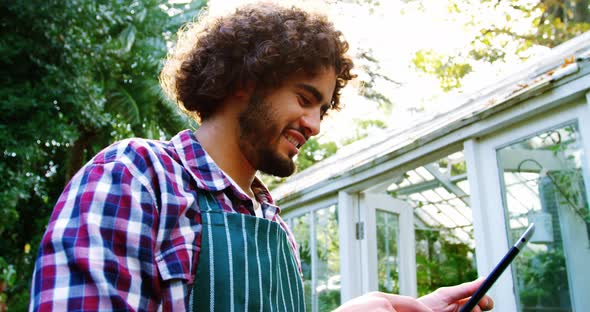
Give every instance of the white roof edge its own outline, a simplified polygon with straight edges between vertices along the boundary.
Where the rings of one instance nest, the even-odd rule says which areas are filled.
[[[317,163],[303,171],[292,176],[272,191],[273,197],[278,200],[292,195],[341,173],[343,170],[335,170],[339,163],[348,162],[348,166],[341,169],[349,170],[365,163],[369,159],[398,149],[404,146],[403,141],[413,141],[429,133],[449,126],[455,122],[459,122],[467,116],[499,105],[510,100],[516,94],[522,94],[533,90],[538,85],[557,80],[576,71],[579,66],[574,62],[590,59],[590,31],[589,31],[554,48],[543,56],[523,63],[517,70],[478,90],[464,96],[448,98],[441,101],[448,109],[444,111],[420,116],[412,125],[399,128],[392,128],[348,145],[342,148],[334,155]],[[433,120],[439,120],[445,116],[451,124],[429,125]],[[398,138],[394,145],[389,151],[386,146],[393,138]],[[404,132],[410,136],[404,140],[398,140]],[[562,66],[567,58],[569,62],[574,61],[571,66]]]

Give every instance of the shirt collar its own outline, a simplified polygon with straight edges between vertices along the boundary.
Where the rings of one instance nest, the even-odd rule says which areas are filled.
[[[280,207],[276,206],[272,197],[268,189],[258,177],[255,177],[251,188],[255,195],[257,200],[267,206],[265,210],[267,213],[274,214],[278,214],[280,211]]]
[[[189,172],[196,182],[198,188],[213,192],[217,191],[221,191],[230,186],[231,184],[217,165],[213,160],[206,152],[194,135],[193,130],[184,130],[179,133],[171,140],[176,150],[183,165]]]
[[[198,188],[213,192],[222,191],[228,188],[241,200],[251,200],[248,196],[229,180],[226,175],[206,152],[195,136],[193,131],[187,129],[177,134],[171,141],[183,165],[189,172],[197,184]],[[252,186],[252,190],[256,196],[256,200],[270,207],[278,213],[281,209],[273,203],[274,201],[265,185],[255,176]]]

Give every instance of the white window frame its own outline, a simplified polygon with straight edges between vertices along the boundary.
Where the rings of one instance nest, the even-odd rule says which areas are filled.
[[[417,294],[414,220],[413,209],[411,205],[398,199],[393,198],[386,194],[364,193],[361,196],[361,215],[365,230],[365,239],[362,240],[361,256],[363,261],[362,270],[364,292],[377,291],[378,287],[377,267],[378,267],[377,259],[376,214],[378,210],[389,212],[398,215],[399,219],[399,239],[398,252],[401,256],[399,260],[399,276],[400,294],[416,297]]]
[[[343,302],[363,294],[362,281],[360,270],[361,264],[359,258],[360,242],[355,235],[355,225],[359,220],[358,208],[360,199],[360,193],[371,187],[421,164],[436,160],[436,155],[447,155],[461,149],[464,151],[470,188],[471,207],[473,212],[474,232],[476,244],[478,271],[481,276],[485,276],[494,265],[496,260],[491,253],[486,252],[488,248],[499,248],[487,241],[495,237],[496,228],[493,232],[481,227],[485,219],[486,213],[483,209],[481,194],[488,190],[478,188],[478,181],[486,176],[477,170],[481,167],[477,154],[478,137],[497,131],[517,122],[562,106],[566,99],[573,99],[577,100],[585,95],[586,109],[579,124],[581,133],[590,133],[590,122],[588,116],[590,112],[590,74],[571,80],[567,79],[560,81],[548,92],[524,99],[525,103],[518,103],[517,107],[512,107],[513,103],[505,106],[504,110],[494,111],[493,116],[479,116],[477,122],[470,122],[465,126],[461,126],[450,133],[419,146],[407,152],[357,168],[353,171],[320,183],[309,189],[287,197],[280,205],[285,208],[283,215],[288,217],[309,211],[310,205],[315,205],[317,197],[324,198],[330,196],[338,202],[341,270],[341,297]],[[587,156],[590,143],[590,136],[585,135],[582,142]],[[589,175],[585,171],[585,181]],[[501,243],[500,248],[506,248]]]
[[[586,93],[586,101],[579,101],[566,103],[550,111],[545,112],[530,119],[519,122],[483,138],[478,138],[465,141],[464,146],[468,178],[471,189],[471,204],[473,212],[473,216],[478,272],[480,276],[487,276],[507,251],[509,247],[501,186],[501,178],[498,168],[497,149],[545,130],[571,122],[577,122],[581,136],[581,142],[584,149],[583,169],[584,179],[586,183],[590,182],[588,170],[590,163],[590,93]],[[493,297],[502,299],[496,300],[495,309],[501,311],[518,311],[512,271],[507,269],[490,290],[489,294]],[[582,311],[579,303],[572,299],[572,307],[574,311]],[[576,294],[574,289],[569,288],[573,298],[589,297],[581,294]]]
[[[339,213],[339,208],[338,197],[334,196],[330,196],[313,202],[305,206],[304,208],[292,210],[284,214],[283,218],[291,227],[293,232],[293,219],[309,213],[308,217],[308,221],[310,225],[310,238],[311,246],[310,251],[312,255],[311,262],[312,272],[311,280],[312,296],[311,300],[312,312],[318,311],[317,300],[314,299],[315,291],[314,291],[317,287],[317,259],[315,255],[317,255],[316,238],[316,231],[314,214],[316,210],[326,209],[333,205],[337,208],[336,213]],[[341,277],[344,271],[341,264],[340,270]],[[339,243],[342,243],[342,239],[339,232]],[[340,218],[339,220],[338,232],[340,230]],[[342,288],[341,290],[341,299],[342,297]],[[340,250],[340,257],[342,253]]]

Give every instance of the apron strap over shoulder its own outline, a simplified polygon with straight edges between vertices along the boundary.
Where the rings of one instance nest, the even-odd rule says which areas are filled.
[[[214,197],[212,193],[201,190],[199,190],[197,196],[200,211],[202,212],[211,211],[224,211],[221,207],[217,202]]]
[[[214,225],[226,225],[223,217],[224,212],[221,206],[216,200],[213,194],[205,191],[199,190],[197,197],[199,208],[203,217],[202,219],[204,224],[208,223]],[[205,218],[204,215],[209,215],[209,218]]]

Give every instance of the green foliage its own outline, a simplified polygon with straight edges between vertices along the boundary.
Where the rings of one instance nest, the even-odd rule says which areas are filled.
[[[306,213],[293,219],[293,231],[299,245],[299,254],[301,262],[305,291],[306,309],[311,312],[312,302],[317,299],[318,311],[331,311],[341,304],[340,290],[333,287],[335,282],[334,280],[338,275],[340,271],[339,262],[338,219],[336,212],[336,206],[330,206],[330,207]],[[311,244],[315,244],[316,256],[315,266],[316,288],[312,288],[312,270],[313,256]],[[316,227],[315,238],[311,238],[311,217],[314,218]],[[328,282],[332,279],[332,285]]]
[[[27,309],[29,286],[37,248],[51,211],[66,182],[94,154],[117,139],[132,136],[155,138],[167,137],[190,125],[189,120],[178,113],[175,107],[161,97],[157,77],[161,62],[166,52],[166,38],[180,26],[180,19],[172,19],[156,0],[136,1],[83,1],[79,0],[49,1],[10,1],[2,6],[2,35],[0,39],[0,79],[2,83],[0,89],[0,144],[2,151],[0,166],[0,199],[3,204],[0,208],[0,238],[3,242],[0,246],[0,283],[7,288],[0,293],[0,303],[18,311]],[[204,3],[200,1],[188,6],[193,15]],[[9,279],[7,272],[15,272],[16,280]]]
[[[442,228],[439,230],[415,230],[416,241],[419,246],[416,253],[418,295],[421,296],[432,292],[441,287],[460,284],[477,278],[477,272],[473,260],[474,250],[468,244],[458,241],[449,239],[453,236],[448,229]]]
[[[297,167],[299,171],[302,171],[309,167],[315,163],[328,157],[336,153],[337,149],[337,145],[333,142],[321,143],[320,144],[317,138],[310,138],[301,148],[297,157]]]
[[[590,235],[590,205],[584,194],[584,182],[582,170],[576,164],[574,152],[577,148],[577,143],[580,139],[577,127],[573,125],[567,125],[561,129],[563,133],[559,131],[551,131],[541,137],[543,141],[550,144],[546,147],[560,161],[563,169],[554,171],[548,171],[546,174],[560,195],[560,205],[569,206],[585,223]]]
[[[341,295],[340,290],[327,290],[320,293],[318,299],[318,311],[323,312],[328,312],[332,311],[338,307],[341,303]]]
[[[471,65],[465,62],[458,62],[456,58],[442,55],[431,50],[421,50],[417,52],[412,60],[413,65],[418,69],[428,74],[434,75],[439,79],[441,88],[445,91],[449,91],[453,89],[461,86],[461,79],[472,71]]]
[[[320,143],[316,137],[312,137],[301,147],[296,159],[295,160],[298,172],[301,172],[319,161],[331,156],[337,152],[337,144],[331,141],[326,143]],[[273,189],[285,181],[287,179],[273,176],[259,172],[258,176],[269,189]]]
[[[376,231],[377,253],[377,269],[378,291],[393,293],[399,293],[400,290],[399,285],[400,256],[399,245],[399,220],[398,216],[392,213],[383,211],[376,211]]]
[[[13,265],[7,263],[4,258],[0,257],[0,269],[1,267],[0,276],[0,309],[4,310],[6,306],[7,300],[7,294],[3,292],[8,288],[13,287],[16,281],[16,272]]]
[[[451,167],[451,176],[455,176],[463,174],[466,174],[467,170],[465,161],[462,161],[458,163],[454,163]]]
[[[326,208],[317,210],[313,213],[315,220],[316,232],[315,230],[316,258],[315,267],[317,281],[316,288],[318,299],[318,311],[332,311],[340,305],[341,301],[339,282],[340,268],[340,264],[338,230],[338,216],[335,205]]]
[[[304,286],[304,296],[307,311],[312,311],[312,256],[310,242],[311,237],[310,236],[311,231],[309,219],[310,215],[311,214],[307,213],[303,215],[295,218],[294,217],[292,230],[298,243]]]
[[[447,0],[450,16],[461,16],[462,20],[466,15],[469,19],[465,27],[475,34],[467,48],[451,56],[445,56],[426,50],[417,51],[414,60],[414,64],[418,69],[439,79],[442,89],[446,91],[460,87],[462,79],[469,73],[474,62],[485,62],[492,63],[504,60],[509,56],[516,56],[522,60],[526,60],[530,56],[529,49],[536,46],[554,47],[585,32],[590,30],[590,0],[539,0],[531,1],[517,0],[499,1],[485,0],[477,2],[465,0]],[[490,15],[504,17],[501,19],[481,19],[486,13],[490,11]],[[411,2],[426,2],[426,0],[412,0]]]
[[[345,2],[349,2],[359,4],[364,6],[368,8],[369,13],[374,14],[376,10],[380,8],[381,1],[379,0],[340,0],[338,1]]]
[[[544,252],[535,252],[530,250],[518,257],[516,262],[519,280],[519,293],[522,306],[527,307],[557,307],[562,306],[561,299],[565,296],[559,296],[563,292],[567,293],[569,288],[567,278],[564,278],[567,274],[564,254],[560,248],[554,248]]]

